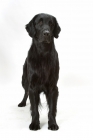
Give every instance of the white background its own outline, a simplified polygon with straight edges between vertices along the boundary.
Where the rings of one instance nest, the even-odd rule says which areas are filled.
[[[47,139],[70,140],[92,140],[93,138],[93,0],[38,0],[0,0],[0,138],[1,140],[10,139],[10,140],[15,139]],[[17,105],[22,99],[24,91],[21,85],[21,81],[22,69],[28,51],[31,44],[31,39],[28,35],[25,29],[25,25],[31,20],[34,15],[39,13],[47,13],[55,16],[56,17],[61,28],[61,32],[58,39],[55,39],[56,48],[58,52],[59,56],[60,64],[60,75],[58,84],[59,90],[58,110],[57,117],[57,121],[60,128],[58,131],[54,132],[47,129],[48,125],[47,124],[47,110],[45,98],[41,96],[43,107],[40,111],[41,130],[34,132],[30,131],[28,127],[31,121],[30,112],[30,105],[28,99],[27,106],[22,108],[18,108]]]

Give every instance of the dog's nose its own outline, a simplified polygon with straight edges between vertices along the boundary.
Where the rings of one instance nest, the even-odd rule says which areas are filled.
[[[46,31],[43,31],[43,35],[46,37],[50,36],[50,32],[48,30],[44,30]]]

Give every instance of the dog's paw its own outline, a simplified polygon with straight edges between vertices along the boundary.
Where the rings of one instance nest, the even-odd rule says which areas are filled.
[[[29,126],[30,131],[31,130],[34,130],[35,131],[40,129],[40,125],[36,123],[31,123]]]
[[[53,130],[54,131],[59,129],[58,125],[56,124],[53,124],[49,125],[48,129]]]
[[[24,102],[22,102],[18,104],[18,107],[22,107],[26,106],[26,103]]]

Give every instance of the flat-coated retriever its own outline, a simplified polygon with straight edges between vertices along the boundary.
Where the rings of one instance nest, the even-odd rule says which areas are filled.
[[[58,35],[61,30],[57,21],[55,17],[47,14],[39,14],[35,16],[34,16],[32,20],[26,25],[26,29],[28,33],[32,39],[32,44],[28,52],[28,55],[25,61],[23,68],[22,85],[25,91],[25,93],[22,102],[17,106],[21,107],[26,106],[26,102],[28,95],[30,100],[31,106],[32,123],[29,126],[30,130],[36,130],[40,129],[39,115],[38,106],[40,102],[40,93],[43,92],[46,96],[47,101],[49,109],[48,118],[48,129],[53,130],[58,130],[59,127],[58,126],[56,122],[57,102],[58,94],[58,90],[57,83],[59,76],[59,65],[58,54],[55,48],[54,41],[54,37],[58,39]]]

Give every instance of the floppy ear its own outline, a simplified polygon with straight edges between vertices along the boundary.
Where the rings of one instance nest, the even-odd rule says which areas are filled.
[[[58,34],[60,33],[61,29],[55,17],[55,22],[54,33],[54,37],[57,38],[58,38]]]
[[[35,16],[25,27],[30,37],[34,37],[35,33],[36,33],[34,25],[34,22]]]

